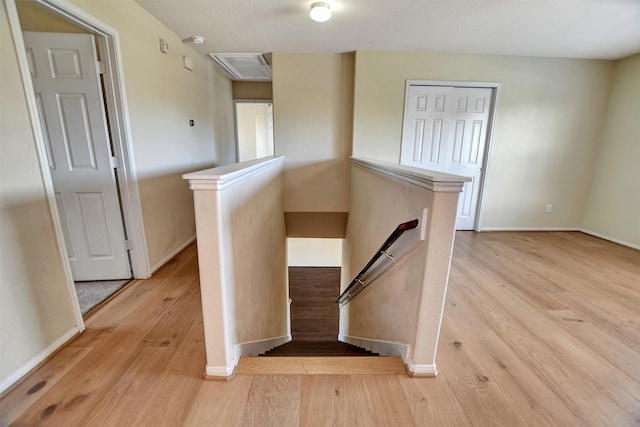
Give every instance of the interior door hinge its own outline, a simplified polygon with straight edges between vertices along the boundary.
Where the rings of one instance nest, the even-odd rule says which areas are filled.
[[[111,167],[115,169],[120,167],[119,160],[117,157],[113,156],[111,158]]]
[[[105,70],[104,63],[100,61],[96,61],[96,65],[98,74],[104,74],[105,72]]]
[[[129,251],[133,249],[133,246],[130,240],[125,240],[125,249]]]

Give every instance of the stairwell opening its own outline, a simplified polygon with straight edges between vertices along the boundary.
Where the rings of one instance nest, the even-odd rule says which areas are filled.
[[[373,356],[372,352],[338,341],[339,325],[339,306],[335,301],[340,292],[343,239],[339,238],[287,238],[289,286],[289,316],[292,341],[265,353],[266,356]]]

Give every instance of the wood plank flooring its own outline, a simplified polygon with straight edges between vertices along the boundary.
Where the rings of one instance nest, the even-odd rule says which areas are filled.
[[[305,356],[301,357],[241,357],[236,371],[236,375],[257,374],[285,374],[330,375],[346,375],[350,374],[359,375],[402,374],[406,374],[405,366],[400,357],[354,356],[322,357]]]
[[[104,426],[370,426],[640,426],[640,252],[579,233],[557,232],[512,232],[490,233],[458,232],[437,360],[439,375],[434,379],[412,379],[403,374],[363,375],[237,375],[229,382],[203,380],[204,352],[195,245],[189,247],[147,281],[136,281],[87,320],[87,330],[0,399],[1,425]]]

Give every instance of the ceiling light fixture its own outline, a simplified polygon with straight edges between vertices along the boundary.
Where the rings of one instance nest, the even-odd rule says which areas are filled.
[[[310,15],[311,19],[317,22],[325,22],[331,18],[331,9],[329,3],[325,2],[316,2],[311,5]]]
[[[194,44],[200,45],[204,43],[205,39],[203,36],[194,35],[196,36],[192,36],[192,40]]]

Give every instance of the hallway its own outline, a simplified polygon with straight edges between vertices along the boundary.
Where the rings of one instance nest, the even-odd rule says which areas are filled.
[[[403,375],[237,375],[229,382],[202,380],[205,361],[195,245],[191,245],[148,280],[134,282],[107,305],[88,318],[86,331],[1,399],[2,425],[18,425],[199,426],[393,425],[397,426],[578,425],[634,425],[638,420],[640,380],[640,333],[638,327],[640,307],[640,252],[579,233],[528,233],[520,232],[486,233],[458,232],[438,356],[439,375],[434,379],[412,379]]]

